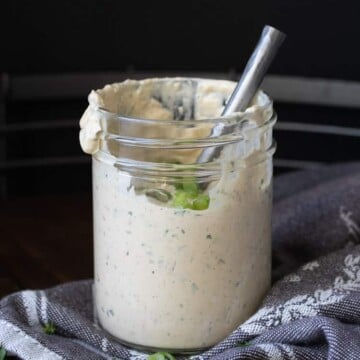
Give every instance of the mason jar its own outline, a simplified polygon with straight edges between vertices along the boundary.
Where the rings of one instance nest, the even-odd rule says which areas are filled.
[[[134,347],[151,350],[165,349],[172,352],[194,352],[210,347],[223,339],[256,311],[270,285],[271,259],[272,156],[274,152],[272,129],[276,119],[270,98],[260,90],[255,96],[253,102],[245,112],[224,117],[220,116],[223,107],[236,83],[226,81],[183,78],[164,78],[125,82],[108,86],[89,95],[89,106],[82,119],[81,141],[84,150],[92,154],[95,274],[94,279],[94,299],[98,321],[105,330],[121,342]]]

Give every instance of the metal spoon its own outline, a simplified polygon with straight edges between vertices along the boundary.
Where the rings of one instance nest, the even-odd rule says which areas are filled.
[[[263,30],[260,38],[255,49],[252,54],[238,83],[226,104],[221,116],[224,116],[236,112],[245,111],[259,87],[280,46],[287,36],[280,31],[273,27],[266,25]],[[209,148],[204,150],[197,160],[201,163],[210,161],[218,155],[221,150],[220,148],[213,149]],[[212,134],[214,136],[220,136],[223,130],[223,124],[213,127]]]

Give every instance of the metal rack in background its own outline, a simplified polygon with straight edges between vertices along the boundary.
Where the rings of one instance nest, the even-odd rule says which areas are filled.
[[[5,197],[7,193],[7,179],[9,171],[40,167],[86,164],[90,163],[90,158],[79,152],[73,155],[61,156],[63,155],[20,158],[13,159],[7,155],[7,142],[10,135],[25,133],[31,134],[37,131],[65,129],[72,129],[78,131],[78,118],[67,118],[48,121],[42,121],[17,119],[9,123],[7,109],[8,104],[14,104],[23,102],[60,100],[65,99],[85,99],[90,89],[100,88],[105,84],[130,78],[139,79],[150,77],[179,76],[184,76],[227,79],[236,81],[240,75],[231,69],[225,73],[211,73],[189,72],[184,73],[160,72],[142,72],[131,69],[126,72],[74,73],[31,75],[1,74],[0,81],[0,197]],[[352,109],[360,109],[360,82],[354,82],[329,79],[303,78],[292,76],[268,75],[263,82],[262,88],[271,95],[276,102],[287,104],[295,104],[321,106]],[[276,126],[276,132],[295,132],[352,137],[360,137],[360,121],[353,126],[343,126],[340,121],[337,125],[303,122],[279,121]],[[299,158],[275,158],[275,167],[293,169],[315,168],[323,165],[324,161],[311,161]],[[360,145],[359,152],[352,155],[351,159],[360,159]]]

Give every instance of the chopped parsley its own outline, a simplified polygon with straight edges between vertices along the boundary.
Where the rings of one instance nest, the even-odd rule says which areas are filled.
[[[56,330],[55,325],[51,323],[48,323],[44,325],[43,328],[44,333],[50,335],[55,334]]]

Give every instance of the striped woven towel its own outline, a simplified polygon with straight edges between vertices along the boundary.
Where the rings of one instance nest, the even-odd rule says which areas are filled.
[[[202,354],[191,356],[192,360],[253,359],[360,359],[360,163],[352,163],[293,173],[280,176],[275,181],[273,236],[273,264],[274,284],[259,310],[222,342]],[[120,345],[107,336],[94,322],[91,290],[92,280],[71,283],[40,291],[21,291],[0,300],[0,342],[5,349],[23,359],[126,359],[139,360],[146,359],[147,355]]]

